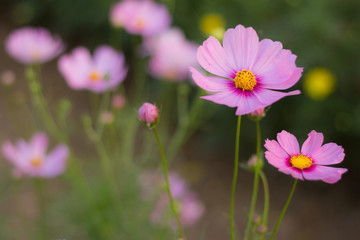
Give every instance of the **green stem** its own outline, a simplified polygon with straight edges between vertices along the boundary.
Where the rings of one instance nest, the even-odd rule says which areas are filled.
[[[107,91],[103,94],[100,108],[97,118],[98,116],[97,122],[96,131],[99,138],[100,139],[101,139],[103,134],[104,124],[102,121],[101,117],[102,113],[103,113],[108,110],[110,102],[110,91]]]
[[[180,233],[180,237],[186,240],[185,234],[181,225],[180,221],[175,205],[174,200],[171,193],[170,188],[168,173],[168,170],[165,156],[164,152],[156,127],[153,128],[159,147],[162,159],[164,171],[166,188],[169,199],[173,213],[174,213],[179,231]]]
[[[43,183],[41,179],[34,179],[35,187],[36,191],[37,199],[39,214],[38,213],[39,221],[38,225],[39,229],[39,239],[44,240],[46,240],[48,235],[47,229],[46,210],[45,204],[46,202],[44,194]]]
[[[262,224],[263,226],[267,226],[267,221],[269,209],[269,201],[270,203],[269,196],[269,187],[268,182],[266,176],[263,171],[260,171],[259,173],[261,178],[264,190],[264,206],[262,218]],[[262,240],[264,236],[264,233],[261,233],[260,240]]]
[[[252,219],[255,211],[256,204],[258,191],[259,179],[259,170],[260,172],[259,166],[261,160],[260,160],[261,140],[261,133],[260,128],[259,119],[257,119],[256,122],[257,141],[256,150],[256,154],[257,158],[254,177],[254,182],[252,195],[250,209],[248,217],[247,226],[245,232],[244,240],[247,240],[249,237],[249,235],[252,223]]]
[[[51,116],[50,112],[49,112],[47,104],[42,92],[42,86],[39,80],[40,76],[40,66],[35,66],[29,65],[26,70],[26,77],[28,81],[29,88],[31,95],[33,104],[36,110],[40,116],[45,126],[52,135],[64,142],[66,139],[65,135],[59,129],[55,122]]]
[[[281,222],[284,216],[292,198],[294,192],[298,181],[299,180],[295,178],[294,181],[291,191],[287,200],[278,220],[275,228],[270,239],[270,240],[274,239],[275,236]]]
[[[230,211],[230,225],[231,239],[233,240],[235,239],[234,220],[234,207],[235,193],[237,178],[238,173],[239,155],[239,145],[240,133],[241,119],[241,115],[238,116],[236,135],[235,144],[234,168],[232,186],[231,196]]]

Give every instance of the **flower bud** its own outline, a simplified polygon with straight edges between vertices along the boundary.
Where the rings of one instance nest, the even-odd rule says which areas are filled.
[[[261,216],[257,214],[255,214],[252,219],[252,222],[256,224],[259,224],[261,220]]]
[[[103,111],[100,115],[100,119],[103,124],[109,124],[113,123],[114,119],[114,116],[112,112],[108,111]]]
[[[266,233],[268,229],[265,225],[260,225],[257,229],[258,232],[261,233]]]
[[[265,115],[265,111],[264,113],[265,108],[259,108],[254,111],[248,114],[250,115],[250,116],[255,118],[258,117],[264,117]]]
[[[154,105],[150,103],[145,103],[139,108],[138,113],[138,114],[140,121],[150,127],[156,123],[158,119],[158,108]]]

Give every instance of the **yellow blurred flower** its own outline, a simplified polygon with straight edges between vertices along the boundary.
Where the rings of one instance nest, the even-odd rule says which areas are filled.
[[[303,85],[304,90],[308,96],[315,100],[322,100],[329,96],[330,94],[334,92],[336,85],[336,80],[334,75],[328,69],[319,67],[311,70],[307,73],[304,80]]]
[[[222,39],[225,31],[225,21],[221,15],[214,13],[210,13],[206,14],[201,18],[199,26],[201,31],[206,35],[210,35],[215,37],[220,40]]]

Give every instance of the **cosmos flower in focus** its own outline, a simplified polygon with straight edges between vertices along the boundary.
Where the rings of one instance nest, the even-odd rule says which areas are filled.
[[[322,100],[329,96],[330,94],[334,92],[336,84],[336,80],[334,74],[333,76],[332,72],[325,68],[314,68],[307,73],[304,80],[303,85],[305,91],[308,96],[315,100]]]
[[[159,33],[169,27],[171,21],[171,17],[165,5],[149,0],[124,0],[113,5],[111,9],[110,18],[112,24],[116,27],[123,27],[127,31],[132,34],[136,34],[144,36],[150,36]]]
[[[256,33],[252,27],[246,28],[239,24],[235,29],[228,29],[225,33],[222,47],[218,40],[211,36],[199,48],[197,52],[197,60],[204,69],[217,76],[205,76],[193,68],[190,68],[194,80],[197,85],[207,91],[215,93],[201,98],[211,101],[215,103],[237,108],[236,115],[242,115],[247,114],[259,108],[268,106],[284,97],[294,95],[300,94],[300,91],[282,92],[273,90],[284,90],[290,88],[300,79],[303,69],[296,67],[295,63],[296,57],[290,50],[285,50],[280,42],[274,42],[269,39],[263,39],[260,43]]]
[[[2,146],[2,151],[5,158],[9,160],[15,167],[16,172],[22,175],[33,177],[48,178],[52,178],[57,176],[61,174],[65,171],[66,165],[66,161],[69,155],[69,151],[66,145],[62,144],[56,146],[54,150],[47,154],[48,140],[48,136],[44,133],[36,133],[28,143],[22,139],[18,140],[14,145],[10,142],[5,142]]]
[[[24,64],[38,64],[46,62],[51,60],[60,54],[64,49],[64,47],[60,37],[52,35],[48,30],[43,28],[28,27],[24,27],[13,31],[10,33],[5,42],[5,47],[7,52],[11,57],[20,62]]]
[[[206,14],[201,18],[199,26],[201,31],[206,35],[209,36],[213,36],[218,39],[221,40],[223,37],[225,30],[225,21],[221,15],[214,13],[209,13],[207,14]]]
[[[127,67],[126,67],[123,53],[119,52],[108,46],[103,45],[96,49],[93,58],[90,54],[89,50],[83,47],[79,47],[73,50],[71,54],[65,54],[59,59],[58,66],[59,70],[71,88],[76,90],[87,89],[96,93],[101,93],[115,88],[124,80],[127,73]]]
[[[146,39],[144,45],[145,49],[151,54],[151,58],[149,62],[149,70],[151,75],[155,77],[173,81],[182,81],[187,79],[189,75],[188,66],[194,66],[192,67],[198,66],[196,59],[196,53],[198,45],[194,43],[187,41],[182,31],[176,28],[172,28],[156,36],[151,37]]]
[[[347,172],[346,168],[331,167],[327,165],[337,164],[342,162],[345,156],[343,148],[334,143],[328,143],[323,145],[323,134],[315,131],[314,130],[309,133],[307,139],[303,144],[300,150],[298,141],[295,136],[283,130],[282,132],[277,134],[277,141],[267,139],[264,146],[267,150],[265,156],[269,163],[278,169],[279,171],[301,180],[321,180],[327,183],[335,183],[340,180],[343,173]]]

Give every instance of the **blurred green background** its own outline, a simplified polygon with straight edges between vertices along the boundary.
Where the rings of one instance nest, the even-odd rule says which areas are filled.
[[[313,129],[324,134],[326,142],[335,142],[345,148],[346,157],[341,167],[348,167],[349,171],[335,188],[336,193],[343,194],[342,204],[348,204],[348,208],[339,208],[346,212],[354,212],[352,220],[347,220],[353,224],[345,228],[355,230],[355,222],[360,218],[359,201],[360,194],[358,184],[360,177],[360,147],[360,0],[257,0],[251,1],[229,0],[165,0],[161,1],[168,6],[173,17],[173,26],[179,27],[185,32],[188,39],[201,44],[207,37],[199,28],[200,21],[207,13],[215,13],[221,15],[225,22],[225,29],[240,24],[253,27],[259,35],[260,39],[268,38],[282,42],[284,48],[289,49],[297,56],[297,66],[304,67],[303,78],[292,88],[301,90],[303,94],[284,99],[273,105],[262,123],[263,138],[275,139],[277,133],[284,129],[296,135],[301,142],[305,140],[309,132]],[[15,28],[27,25],[46,27],[62,37],[67,46],[67,52],[77,45],[84,45],[92,49],[101,44],[110,44],[116,46],[119,38],[122,42],[123,51],[128,55],[135,38],[131,37],[123,31],[116,31],[110,25],[108,16],[110,5],[117,1],[107,0],[2,0],[0,11],[2,42],[7,34]],[[185,156],[193,160],[184,160],[190,166],[200,164],[212,169],[194,187],[206,197],[213,197],[202,188],[213,178],[225,179],[225,195],[230,187],[226,177],[222,178],[224,174],[216,172],[213,168],[224,167],[229,175],[231,171],[235,125],[234,109],[210,103],[205,103],[213,114],[209,121],[205,123],[185,147]],[[334,83],[333,91],[321,99],[317,99],[304,89],[304,84],[307,74],[316,68],[324,68],[329,71]],[[245,118],[241,135],[241,154],[244,160],[249,158],[255,151],[255,124]],[[311,185],[306,182],[303,196],[325,193],[324,196],[333,196],[330,192],[331,186],[319,183]],[[0,70],[19,69],[18,64],[10,60],[8,56],[2,55]],[[271,181],[276,184],[287,178],[267,166]],[[337,234],[327,237],[304,237],[300,234],[297,239],[339,239]],[[331,224],[340,224],[339,233],[343,228],[340,222],[345,220],[334,213],[330,216],[336,218]],[[317,80],[309,77],[309,89],[317,87],[311,84]],[[161,82],[155,80],[151,83],[160,89]],[[338,203],[328,202],[329,206],[339,207]],[[348,231],[347,239],[355,239]],[[207,205],[216,204],[206,199]],[[208,157],[210,162],[204,161],[204,156]],[[279,200],[279,208],[285,199]],[[209,152],[214,153],[215,157],[209,156]],[[65,83],[59,86],[67,89]],[[289,186],[283,191],[287,194]]]

